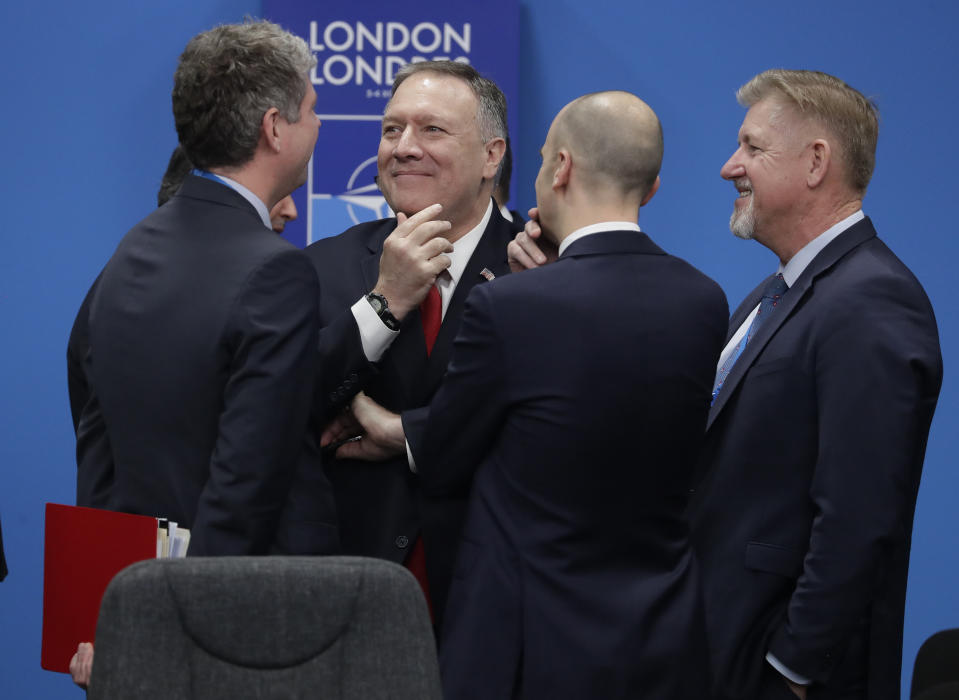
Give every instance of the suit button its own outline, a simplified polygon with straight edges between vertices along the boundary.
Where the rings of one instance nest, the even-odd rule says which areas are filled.
[[[404,549],[408,547],[409,541],[408,537],[404,535],[399,535],[401,536],[396,537],[395,542],[396,547],[401,548],[399,549]]]
[[[357,381],[358,377],[356,373],[351,373],[349,376],[349,380],[354,383]]]

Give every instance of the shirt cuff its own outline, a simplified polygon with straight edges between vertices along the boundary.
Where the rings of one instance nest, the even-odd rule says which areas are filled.
[[[418,473],[413,455],[411,449],[409,442],[406,439],[405,444],[407,457],[410,470],[413,474]]]
[[[811,680],[796,673],[784,665],[771,652],[767,652],[766,657],[767,662],[777,671],[789,680],[796,684],[805,686],[810,684]]]
[[[378,362],[382,356],[399,333],[388,328],[379,317],[365,297],[361,297],[350,309],[356,321],[360,335],[364,354],[369,362]]]

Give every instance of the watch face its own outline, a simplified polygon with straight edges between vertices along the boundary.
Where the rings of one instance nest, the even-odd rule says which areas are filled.
[[[384,311],[384,305],[379,297],[371,294],[368,298],[369,302],[375,313],[380,314]]]

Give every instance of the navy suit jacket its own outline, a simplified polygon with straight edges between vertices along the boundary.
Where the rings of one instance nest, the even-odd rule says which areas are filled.
[[[78,423],[78,505],[171,518],[191,530],[191,555],[335,553],[337,546],[335,508],[313,438],[306,429],[316,365],[318,287],[315,272],[304,254],[265,227],[254,209],[238,192],[211,180],[189,175],[177,195],[129,231],[100,275],[90,306],[85,372],[90,391]]]
[[[692,471],[705,424],[713,376],[726,328],[727,305],[720,287],[686,263],[661,251],[644,233],[618,231],[593,234],[574,242],[556,263],[477,287],[469,297],[447,377],[427,412],[404,413],[404,426],[428,497],[463,499],[472,491],[441,639],[441,673],[446,698],[704,698],[708,685],[699,581],[689,542],[685,513]]]
[[[375,287],[384,240],[397,226],[394,218],[356,225],[338,236],[317,241],[305,249],[320,278],[320,352],[322,371],[316,394],[316,410],[321,428],[361,390],[394,413],[427,405],[443,379],[467,294],[477,284],[485,284],[484,267],[498,277],[509,272],[505,249],[514,234],[494,205],[489,223],[466,267],[450,301],[431,354],[427,355],[419,311],[414,309],[404,320],[399,334],[379,362],[369,363],[363,351],[359,331],[349,307]],[[441,617],[451,570],[455,537],[462,519],[462,504],[433,506],[421,503],[418,477],[411,472],[405,455],[374,464],[355,460],[334,460],[327,466],[336,494],[344,553],[378,557],[402,563],[422,530],[431,598],[436,619]]]
[[[756,698],[769,670],[764,658],[768,650],[790,670],[814,681],[808,697],[832,698],[863,686],[861,697],[886,700],[899,697],[903,611],[912,522],[927,436],[943,375],[936,323],[930,303],[915,277],[878,238],[868,218],[841,234],[815,257],[739,357],[711,409],[701,464],[703,476],[692,504],[694,544],[703,566],[710,647],[720,698]],[[758,302],[762,283],[731,316],[730,333],[734,333]]]

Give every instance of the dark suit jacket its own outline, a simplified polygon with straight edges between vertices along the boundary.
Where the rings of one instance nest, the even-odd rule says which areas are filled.
[[[68,392],[74,432],[78,430],[83,409],[90,395],[89,385],[87,381],[84,363],[86,354],[89,348],[89,317],[90,305],[94,296],[99,279],[99,275],[89,289],[82,302],[71,328],[67,349],[67,364]]]
[[[878,238],[868,218],[844,232],[817,255],[744,350],[711,410],[702,462],[704,477],[692,504],[694,543],[703,566],[711,651],[722,698],[754,698],[766,668],[767,649],[793,671],[815,681],[808,697],[833,697],[862,683],[868,690],[855,697],[899,698],[903,610],[912,521],[926,441],[943,376],[934,311],[917,280]],[[732,315],[729,332],[733,334],[758,301],[761,284]]]
[[[509,277],[475,289],[469,298],[447,376],[431,405],[424,429],[421,412],[404,414],[404,424],[426,493],[434,498],[458,498],[472,492],[441,640],[441,670],[446,698],[704,698],[708,684],[700,590],[685,519],[690,480],[706,419],[711,385],[726,326],[727,305],[720,287],[683,261],[666,254],[643,233],[618,231],[594,234],[574,242],[555,264]]]
[[[317,392],[317,413],[321,415],[320,428],[347,404],[359,390],[395,413],[427,405],[444,375],[466,297],[474,286],[486,282],[480,271],[487,267],[496,277],[509,273],[505,249],[514,234],[494,205],[489,223],[453,294],[431,354],[427,356],[419,311],[415,310],[405,318],[398,336],[378,363],[369,363],[363,352],[359,332],[350,307],[376,285],[383,242],[396,226],[395,218],[356,225],[340,235],[315,242],[305,249],[321,279],[320,317],[321,321],[320,354],[323,371]],[[411,473],[405,455],[386,462],[374,463],[335,459],[327,468],[336,493],[344,553],[378,557],[402,563],[422,529],[431,597],[437,621],[441,617],[464,503],[420,504],[418,477]]]
[[[190,554],[330,553],[337,548],[334,503],[307,423],[316,366],[315,344],[318,327],[316,275],[305,255],[264,227],[253,207],[234,190],[211,180],[190,176],[172,200],[143,220],[125,236],[101,275],[90,308],[86,374],[91,390],[78,427],[78,504],[169,518],[192,529]]]

